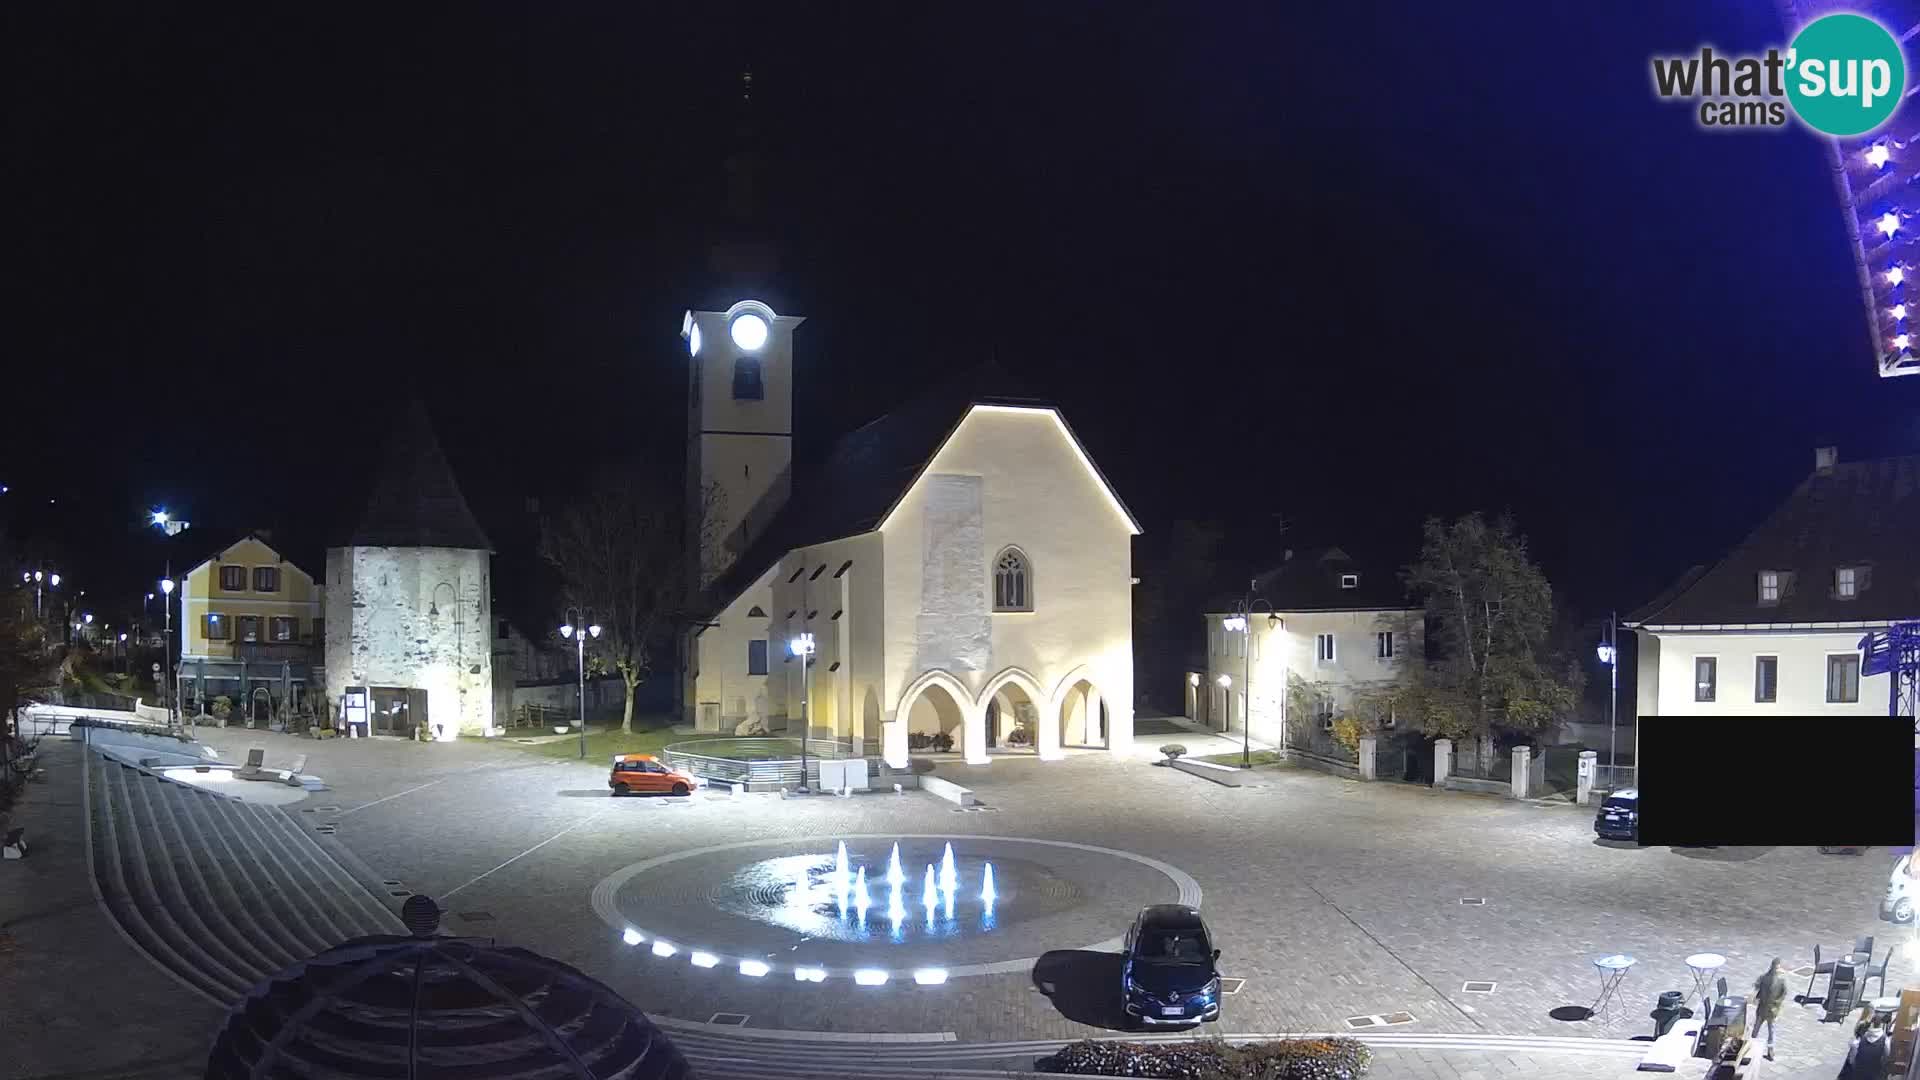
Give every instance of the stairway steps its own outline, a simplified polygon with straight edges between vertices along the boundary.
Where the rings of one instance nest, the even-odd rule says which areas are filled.
[[[282,920],[272,892],[259,881],[260,869],[250,852],[235,846],[234,838],[218,824],[230,811],[231,799],[197,789],[181,802],[207,850],[213,857],[213,864],[227,880],[238,906],[238,924],[252,929],[251,938],[254,947],[274,962],[273,970],[278,971],[297,963],[311,952]]]
[[[282,960],[270,955],[255,944],[255,940],[265,936],[252,923],[251,916],[227,879],[223,856],[209,848],[209,837],[201,830],[187,828],[188,812],[182,804],[186,800],[215,797],[189,785],[168,782],[159,791],[163,821],[185,854],[182,860],[206,911],[226,929],[216,940],[225,944],[243,970],[254,978],[257,984],[285,966],[291,959]]]
[[[321,952],[355,936],[351,923],[341,923],[322,883],[315,879],[300,857],[301,853],[290,848],[283,837],[272,830],[258,808],[243,803],[236,807],[235,820],[251,835],[263,854],[273,865],[286,894],[293,896],[311,923],[311,928],[326,940]]]
[[[114,774],[125,768],[102,757],[95,760],[108,763],[93,775],[92,796],[101,801],[102,843],[97,846],[108,875],[102,885],[111,909],[119,916],[120,922],[141,948],[194,988],[216,1001],[229,1003],[236,999],[232,992],[186,962],[172,947],[167,938],[155,927],[159,912],[135,888],[138,876],[131,869],[123,841],[131,843],[132,822],[125,819],[124,796],[118,792]]]
[[[304,861],[325,884],[324,893],[340,913],[343,923],[352,927],[354,936],[405,933],[404,927],[387,907],[379,902],[362,884],[351,876],[316,839],[304,832],[293,816],[276,808],[258,808],[258,812],[272,830],[278,833],[287,845],[303,853]]]
[[[217,834],[223,836],[245,861],[261,894],[262,909],[272,913],[288,934],[287,942],[302,959],[326,950],[340,941],[336,927],[316,925],[316,912],[311,903],[295,889],[274,854],[257,834],[251,815],[241,811],[245,804],[229,800],[209,815]]]
[[[259,973],[226,944],[231,934],[218,932],[208,923],[204,913],[212,904],[204,887],[190,893],[186,883],[196,880],[189,851],[170,827],[160,807],[166,795],[163,789],[178,786],[172,781],[153,774],[137,774],[129,778],[133,792],[132,800],[141,828],[142,844],[149,860],[149,874],[159,886],[159,895],[175,922],[188,936],[188,943],[215,975],[237,987],[243,993],[259,981]],[[214,907],[215,921],[227,928]]]
[[[319,851],[302,837],[290,837],[277,824],[275,818],[284,821],[284,816],[269,807],[248,806],[243,808],[263,843],[270,845],[293,886],[300,891],[326,925],[337,935],[334,944],[364,935],[365,931],[338,893],[337,886],[328,879],[317,864]]]

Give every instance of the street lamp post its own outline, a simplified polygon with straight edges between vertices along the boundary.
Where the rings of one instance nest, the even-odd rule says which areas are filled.
[[[790,652],[801,659],[803,667],[803,685],[801,707],[802,729],[801,735],[802,755],[802,767],[799,786],[797,790],[799,794],[810,794],[808,779],[808,737],[810,733],[810,701],[812,657],[816,650],[815,637],[808,631],[789,641]]]
[[[1610,613],[1602,643],[1597,650],[1600,661],[1608,667],[1610,679],[1609,722],[1609,783],[1610,787],[1618,784],[1617,763],[1617,688],[1618,657],[1615,614]],[[1637,724],[1635,761],[1637,770]]]
[[[160,691],[168,711],[170,727],[178,721],[176,698],[171,687],[172,650],[171,645],[171,596],[175,589],[175,583],[170,575],[170,563],[168,564],[169,576],[160,583],[163,596],[162,603],[165,616],[165,627],[164,650]]]
[[[562,639],[572,639],[576,645],[579,680],[578,698],[579,716],[579,757],[584,761],[586,745],[585,701],[584,690],[584,647],[589,635],[597,640],[603,629],[592,620],[589,612],[584,626],[576,625],[580,613],[577,609],[569,608],[567,614],[567,621],[558,629]]]
[[[1254,700],[1251,691],[1252,617],[1256,605],[1265,607],[1269,629],[1276,627],[1280,621],[1269,602],[1253,595],[1258,581],[1250,581],[1246,595],[1223,622],[1224,629],[1230,632],[1240,632],[1243,636],[1243,683],[1241,692],[1246,701],[1242,709],[1243,745],[1243,768],[1251,768],[1250,738],[1251,710]],[[1280,755],[1284,759],[1286,748],[1285,713],[1283,700]],[[1230,686],[1230,679],[1223,675],[1220,685],[1224,687]],[[1230,715],[1232,700],[1229,694],[1227,707]]]

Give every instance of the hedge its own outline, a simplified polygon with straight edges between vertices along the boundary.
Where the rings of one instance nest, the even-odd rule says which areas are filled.
[[[1358,1080],[1367,1074],[1372,1054],[1364,1044],[1349,1038],[1254,1041],[1237,1046],[1218,1041],[1151,1044],[1101,1041],[1078,1041],[1035,1063],[1042,1072],[1087,1075],[1156,1078],[1164,1080]]]

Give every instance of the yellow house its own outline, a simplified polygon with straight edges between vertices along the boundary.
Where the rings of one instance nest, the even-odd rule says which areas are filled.
[[[182,578],[180,684],[185,708],[210,710],[215,698],[226,696],[234,706],[234,723],[246,719],[263,724],[307,702],[307,694],[324,686],[320,647],[324,639],[322,587],[306,572],[269,545],[263,533],[244,537],[193,568]]]

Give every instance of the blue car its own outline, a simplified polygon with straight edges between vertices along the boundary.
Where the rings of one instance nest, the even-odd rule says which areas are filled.
[[[1191,1024],[1218,1020],[1221,1012],[1221,983],[1216,964],[1221,952],[1212,946],[1212,940],[1198,910],[1184,905],[1166,904],[1146,907],[1138,914],[1127,935],[1122,987],[1124,1010],[1129,1024]]]
[[[1597,836],[1603,839],[1630,841],[1637,841],[1637,789],[1629,788],[1615,792],[1604,799],[1596,816],[1594,827]]]

